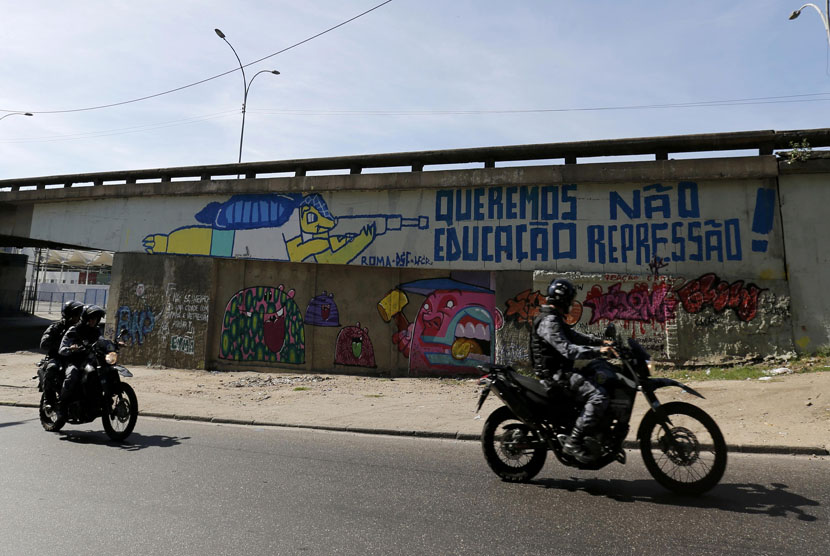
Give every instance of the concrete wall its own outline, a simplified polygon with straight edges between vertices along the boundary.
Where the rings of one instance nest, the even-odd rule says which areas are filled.
[[[577,302],[571,314],[577,328],[585,332],[600,334],[608,323],[613,323],[625,336],[635,338],[650,352],[654,359],[689,364],[736,362],[793,351],[788,285],[785,280],[729,281],[711,272],[694,278],[666,275],[606,274],[566,274],[578,287]],[[541,291],[558,275],[538,271],[534,276],[534,287]]]
[[[25,255],[6,253],[0,253],[0,276],[2,276],[2,281],[0,281],[0,314],[7,313],[16,313],[20,310],[20,306],[25,288],[27,263],[28,257]]]
[[[830,281],[830,219],[827,215],[827,208],[830,204],[830,177],[826,174],[811,173],[805,174],[783,174],[779,179],[781,200],[780,207],[781,220],[785,223],[785,242],[789,284],[792,296],[793,339],[799,351],[810,353],[830,345],[830,297],[827,292]]]
[[[212,263],[208,259],[172,257],[161,258],[140,255],[136,256],[115,256],[113,263],[113,280],[107,305],[107,333],[125,333],[124,339],[131,347],[124,352],[127,361],[148,366],[155,365],[184,368],[204,368],[209,355],[206,346],[214,280]]]
[[[119,195],[115,188],[102,188],[95,199],[70,191],[62,202],[38,202],[32,209],[32,236],[117,251],[109,308],[111,326],[128,331],[135,363],[227,369],[273,369],[402,375],[467,373],[480,361],[519,362],[527,359],[529,325],[550,279],[568,275],[580,287],[578,328],[598,332],[609,322],[645,343],[657,359],[703,364],[767,356],[797,349],[807,351],[828,343],[827,304],[821,296],[827,266],[819,240],[824,231],[822,173],[780,175],[774,156],[736,159],[557,166],[433,172],[247,180],[232,186],[212,181],[181,195]],[[79,225],[90,214],[103,216],[95,226]]]
[[[726,278],[784,278],[782,229],[773,225],[777,200],[775,179],[668,180],[613,183],[573,183],[529,182],[521,174],[517,183],[423,189],[180,196],[158,199],[138,197],[36,204],[31,229],[41,239],[60,237],[69,242],[122,252],[186,255],[395,268],[431,268],[449,270],[540,270],[695,276],[711,271]],[[88,214],[108,215],[94,226],[83,225]]]
[[[502,313],[496,310],[490,272],[459,271],[455,273],[425,269],[348,268],[342,266],[130,254],[116,254],[112,275],[120,278],[111,286],[109,333],[125,329],[132,348],[123,351],[124,361],[152,365],[237,370],[241,369],[343,372],[348,374],[449,375],[472,373],[476,364],[494,360],[496,332],[502,321]]]
[[[659,360],[698,364],[734,362],[793,350],[787,283],[783,280],[727,281],[711,272],[691,279],[676,276],[505,271],[449,271],[352,267],[348,266],[131,254],[116,254],[109,309],[111,331],[125,330],[132,349],[124,351],[124,360],[139,364],[231,370],[285,370],[402,376],[470,374],[483,362],[507,362],[527,366],[530,323],[538,312],[546,286],[554,277],[567,276],[579,289],[573,316],[577,328],[599,334],[608,322],[614,322],[623,334],[637,339]]]

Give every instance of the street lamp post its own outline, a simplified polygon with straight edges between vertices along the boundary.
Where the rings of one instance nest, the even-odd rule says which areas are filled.
[[[2,116],[0,116],[0,120],[4,119],[4,118],[15,115],[29,116],[33,116],[33,114],[29,112],[12,112],[6,114]]]
[[[242,73],[243,81],[242,123],[240,137],[238,163],[241,163],[244,135],[247,99],[251,85],[256,77],[262,73],[270,73],[278,76],[280,72],[276,70],[262,70],[253,75],[250,81],[248,81],[245,74],[244,67],[236,51],[221,30],[217,28],[214,33],[226,42],[233,52],[237,59]]]
[[[824,13],[816,4],[810,3],[806,3],[797,10],[793,11],[789,18],[791,20],[798,18],[804,8],[809,7],[815,9],[821,19],[823,25],[827,36],[828,44],[830,47],[830,21],[828,21],[828,17],[830,17],[830,0],[827,0]]]

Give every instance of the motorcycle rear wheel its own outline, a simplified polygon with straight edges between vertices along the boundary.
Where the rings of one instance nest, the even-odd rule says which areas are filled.
[[[704,411],[696,406],[682,402],[671,402],[661,406],[662,411],[671,422],[668,433],[664,430],[656,413],[650,410],[645,416],[639,430],[638,437],[642,457],[647,468],[656,481],[669,490],[686,495],[699,495],[713,488],[723,476],[727,461],[727,448],[723,435],[714,420]]]
[[[58,394],[50,388],[46,388],[41,397],[39,408],[39,414],[42,427],[49,432],[59,432],[65,423],[65,420],[57,418]]]
[[[547,453],[547,449],[542,443],[536,432],[520,421],[507,406],[502,406],[490,415],[484,425],[482,433],[482,446],[485,458],[489,466],[499,477],[508,482],[527,482],[540,472],[544,465]]]
[[[102,421],[106,433],[112,440],[122,441],[130,435],[136,424],[138,413],[138,402],[134,391],[129,384],[122,382],[119,387],[105,402],[103,410]]]

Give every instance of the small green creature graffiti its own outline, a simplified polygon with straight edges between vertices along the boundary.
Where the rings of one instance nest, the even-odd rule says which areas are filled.
[[[303,364],[305,359],[304,325],[301,311],[293,298],[295,293],[294,289],[284,292],[284,285],[277,287],[253,287],[244,289],[236,293],[229,302],[224,313],[219,354],[219,358],[237,361],[255,362],[259,361],[280,363]]]

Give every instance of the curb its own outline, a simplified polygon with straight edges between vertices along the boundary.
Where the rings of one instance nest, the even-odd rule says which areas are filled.
[[[477,434],[403,430],[342,426],[311,425],[253,420],[182,415],[159,412],[140,412],[140,416],[163,419],[209,423],[249,426],[262,426],[338,432],[345,432],[389,436],[445,439],[480,442],[481,436]],[[802,455],[825,456],[830,455],[830,450],[822,447],[798,447],[779,445],[728,445],[728,451],[732,453],[786,455]],[[39,404],[0,401],[0,406],[8,406],[38,408]],[[639,449],[639,444],[634,441],[625,441],[623,447],[627,449]]]

